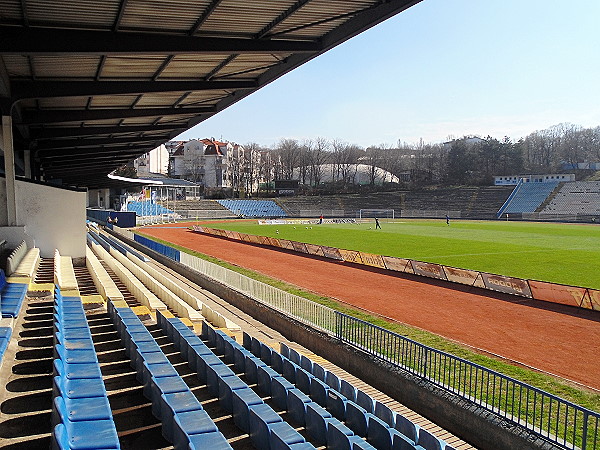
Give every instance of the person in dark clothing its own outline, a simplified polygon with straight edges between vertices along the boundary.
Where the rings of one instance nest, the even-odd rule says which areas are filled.
[[[445,219],[446,219],[446,223],[449,227],[450,223],[450,220],[449,215],[446,214]]]
[[[377,218],[375,218],[375,226],[376,224],[375,228],[377,229],[381,229],[380,222],[379,224],[379,219]]]

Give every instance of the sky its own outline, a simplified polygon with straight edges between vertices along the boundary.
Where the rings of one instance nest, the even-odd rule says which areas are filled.
[[[426,143],[437,143],[467,135],[519,138],[557,124],[566,122],[588,127],[600,126],[600,0],[424,0],[418,4],[312,60],[181,135],[177,139],[213,137],[243,144],[253,142],[271,147],[284,138],[302,140],[318,138],[337,139],[365,147],[376,145],[396,146],[400,142],[415,143],[422,139]]]

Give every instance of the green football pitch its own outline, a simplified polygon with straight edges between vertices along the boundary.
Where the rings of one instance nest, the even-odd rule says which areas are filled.
[[[375,223],[304,225],[259,225],[256,221],[230,222],[215,222],[209,226],[252,234],[275,237],[298,241],[378,254],[412,259],[504,275],[600,289],[600,226],[592,225],[490,221],[452,221],[448,227],[444,220],[421,220],[392,219],[381,222],[382,230],[375,230]]]

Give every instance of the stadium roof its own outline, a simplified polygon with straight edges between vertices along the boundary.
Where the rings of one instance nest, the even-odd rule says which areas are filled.
[[[103,186],[108,173],[224,109],[293,69],[365,30],[419,2],[415,0],[166,0],[159,1],[137,0],[0,0],[0,107],[3,115],[12,114],[15,152],[26,157],[24,150],[30,150],[34,178],[61,179],[63,184],[93,187]]]

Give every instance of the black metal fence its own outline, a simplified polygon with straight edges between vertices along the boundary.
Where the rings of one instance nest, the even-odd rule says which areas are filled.
[[[474,363],[424,345],[380,327],[338,312],[335,333],[337,338],[387,362],[395,365],[440,387],[463,397],[511,421],[524,427],[546,439],[565,448],[587,450],[600,449],[600,414],[539,389]]]

